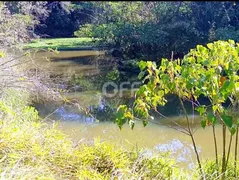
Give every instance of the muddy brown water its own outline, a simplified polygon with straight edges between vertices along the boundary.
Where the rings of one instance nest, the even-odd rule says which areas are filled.
[[[41,115],[45,116],[50,113],[49,109],[56,111],[51,117],[51,119],[59,122],[58,128],[63,130],[67,135],[75,141],[91,141],[99,137],[101,140],[110,141],[129,149],[144,149],[144,151],[165,152],[170,152],[172,157],[183,167],[191,168],[196,163],[196,159],[190,137],[176,130],[163,125],[163,123],[159,124],[150,123],[145,127],[139,122],[137,122],[134,130],[131,130],[128,125],[124,125],[123,129],[120,131],[116,124],[109,122],[96,122],[95,119],[86,116],[81,112],[73,108],[61,106],[55,107],[51,105],[39,105],[38,109]],[[105,52],[101,51],[63,51],[54,56],[52,53],[41,52],[37,53],[35,57],[39,59],[38,63],[45,64],[49,67],[49,62],[52,72],[60,72],[67,76],[69,76],[75,73],[80,73],[89,75],[94,74],[99,74],[105,70],[104,66],[109,66],[113,62],[113,58],[104,56]],[[191,119],[194,119],[194,126],[197,130],[195,133],[195,138],[200,156],[203,160],[214,159],[214,146],[211,126],[205,129],[200,128],[200,117],[191,115]],[[67,97],[71,99],[78,99],[81,105],[85,107],[96,106],[100,109],[102,109],[102,101],[104,97],[99,89],[98,91],[75,92],[66,94]],[[216,133],[218,141],[219,153],[222,153],[222,132],[219,124],[216,127]],[[181,123],[183,127],[185,123],[185,118],[179,114],[172,113],[169,119]],[[166,124],[173,125],[173,124],[165,119],[154,118],[153,122],[166,122]],[[176,104],[168,108],[168,112],[177,110]],[[50,58],[50,62],[43,60],[46,56]],[[100,65],[99,61],[103,62],[106,58],[107,62]],[[232,149],[234,153],[234,142],[233,140]],[[227,143],[229,140],[228,136]]]

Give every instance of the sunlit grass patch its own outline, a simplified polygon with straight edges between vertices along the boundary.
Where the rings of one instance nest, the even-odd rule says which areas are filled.
[[[0,146],[0,156],[1,162],[0,169],[0,173],[3,177],[22,178],[26,177],[52,179],[95,179],[109,179],[113,177],[122,177],[125,179],[132,177],[136,178],[143,177],[151,179],[157,177],[171,178],[179,173],[177,167],[173,167],[173,162],[164,156],[162,157],[157,157],[137,156],[136,152],[127,151],[111,143],[103,142],[96,139],[93,144],[86,142],[76,145],[61,132],[54,127],[45,125],[41,122],[29,122],[19,123],[11,121],[13,122],[6,123],[0,134],[1,141]]]
[[[40,39],[34,40],[24,46],[25,49],[49,49],[47,48],[62,50],[78,49],[85,48],[89,48],[97,46],[99,46],[98,39],[86,38],[54,38],[52,39]]]

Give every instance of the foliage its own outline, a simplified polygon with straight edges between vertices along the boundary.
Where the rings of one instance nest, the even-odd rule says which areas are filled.
[[[90,24],[84,24],[84,26],[83,24],[81,28],[80,26],[80,30],[74,32],[74,35],[77,37],[93,37],[92,25]]]
[[[219,169],[217,167],[217,163],[216,165],[215,161],[210,160],[203,163],[203,168],[206,175],[206,179],[209,180],[222,179],[220,178],[222,177],[217,175],[220,174],[221,170],[221,162],[222,162],[220,158]],[[235,178],[234,162],[231,158],[228,163],[228,167],[226,172],[225,173],[225,178],[229,180],[234,180]],[[238,175],[239,172],[239,168],[238,167],[236,171]]]
[[[227,109],[222,106],[224,105],[229,98],[232,108],[236,106],[238,98],[239,76],[238,77],[239,65],[239,44],[234,42],[232,39],[228,41],[217,41],[213,43],[209,43],[206,47],[199,45],[194,49],[191,49],[189,53],[181,60],[179,59],[174,61],[166,59],[162,59],[160,66],[158,68],[155,62],[147,61],[148,62],[142,61],[138,64],[141,70],[139,77],[145,83],[139,89],[136,94],[136,99],[132,109],[124,105],[119,106],[116,118],[117,116],[116,122],[121,129],[124,123],[130,124],[131,128],[134,128],[135,121],[135,117],[141,118],[145,127],[151,118],[150,113],[151,108],[156,111],[158,106],[164,106],[167,102],[166,95],[171,94],[177,95],[179,99],[187,121],[187,129],[183,129],[182,132],[183,132],[191,137],[201,173],[203,175],[202,169],[194,138],[193,137],[193,131],[190,125],[188,114],[183,103],[183,99],[191,102],[202,118],[201,125],[204,129],[207,126],[212,126],[214,131],[214,126],[216,122],[222,124],[223,131],[222,178],[224,178],[228,160],[229,159],[232,137],[238,129],[238,118],[233,118]],[[211,105],[200,104],[197,99],[201,96],[203,96],[209,99]],[[228,150],[226,156],[226,128],[228,129],[231,135]],[[217,148],[215,132],[213,131],[214,137],[216,161],[219,167],[218,161]],[[235,149],[235,158],[237,155],[237,149]]]
[[[34,62],[30,52],[21,52],[22,48],[21,44],[27,41],[34,35],[34,28],[39,22],[38,20],[47,16],[47,11],[45,7],[46,2],[42,1],[43,2],[27,1],[29,2],[9,1],[4,1],[0,3],[0,25],[1,23],[0,32],[0,46],[1,44],[0,53],[0,58],[1,62],[0,67],[0,96],[2,97],[4,94],[6,89],[11,88],[17,89],[31,91],[32,95],[36,95],[38,91],[38,93],[46,95],[48,92],[53,90],[48,88],[51,81],[47,77],[47,73],[40,71],[36,73],[38,69],[34,63],[28,63],[30,62]],[[11,54],[7,52],[11,51]]]
[[[64,134],[59,130],[55,124],[45,124],[37,115],[36,109],[28,107],[29,99],[29,94],[23,91],[19,92],[22,96],[18,96],[15,90],[8,90],[6,96],[1,99],[1,112],[5,112],[5,116],[1,116],[1,127],[0,136],[1,140],[0,147],[0,157],[1,161],[0,170],[1,177],[5,179],[93,179],[110,179],[114,178],[131,179],[183,179],[188,178],[197,180],[199,175],[193,173],[190,175],[180,170],[172,159],[166,154],[153,154],[142,151],[129,151],[119,147],[112,143],[105,142],[95,139],[94,142],[81,142],[76,143],[72,141]],[[205,172],[214,174],[216,170],[213,164],[208,163],[205,167]],[[230,161],[229,165],[230,175],[232,166]]]
[[[156,56],[161,55],[169,56],[172,51],[185,53],[199,42],[205,43],[220,38],[228,38],[225,33],[230,32],[230,37],[237,38],[238,24],[237,18],[238,14],[238,4],[231,2],[148,2],[102,2],[98,3],[92,2],[87,3],[81,2],[74,4],[67,2],[10,2],[2,2],[0,6],[0,34],[3,38],[0,43],[2,48],[28,40],[38,22],[38,17],[42,17],[41,21],[49,25],[53,24],[53,29],[49,28],[51,33],[55,33],[59,36],[70,36],[77,25],[89,23],[87,17],[73,25],[71,20],[72,12],[78,12],[80,17],[92,7],[91,13],[98,16],[96,20],[92,20],[92,25],[80,26],[84,28],[75,34],[81,36],[86,35],[99,38],[117,46],[123,46],[128,53],[138,50],[139,56],[152,54]],[[75,144],[60,131],[55,128],[41,122],[37,111],[28,104],[34,90],[34,86],[43,93],[48,94],[49,88],[37,80],[41,79],[18,64],[25,62],[16,58],[12,59],[6,58],[5,51],[1,51],[0,55],[2,62],[0,66],[1,70],[0,89],[0,118],[1,130],[0,157],[1,161],[0,170],[2,179],[111,179],[117,177],[136,179],[185,179],[173,162],[166,155],[155,157],[144,155],[138,156],[138,153],[126,151],[112,144],[96,141],[92,144]],[[236,176],[232,173],[237,172],[236,161],[233,166],[229,160],[231,140],[226,156],[225,146],[226,127],[229,131],[231,139],[238,129],[238,119],[234,118],[223,105],[229,98],[233,107],[237,106],[239,81],[238,71],[239,67],[239,59],[238,55],[239,45],[231,40],[226,42],[220,41],[209,43],[206,47],[199,45],[188,53],[183,59],[174,61],[162,58],[161,67],[157,66],[155,62],[140,62],[139,66],[142,72],[138,75],[145,83],[136,94],[137,98],[132,110],[123,104],[118,109],[116,121],[121,129],[124,123],[129,123],[134,128],[136,118],[141,118],[145,127],[152,118],[149,113],[151,109],[157,110],[157,106],[163,106],[167,103],[166,94],[174,94],[178,96],[187,117],[187,113],[182,101],[187,100],[194,103],[199,114],[203,117],[201,124],[203,128],[210,126],[214,127],[215,123],[221,123],[223,128],[223,149],[222,161],[218,162],[217,154],[215,163],[209,163],[204,170],[207,177],[211,173],[222,173],[222,179],[229,176]],[[41,16],[47,5],[52,11],[52,16],[46,20]],[[206,96],[211,102],[209,107],[198,102],[199,96]],[[198,156],[195,143],[189,122],[188,127],[183,133],[189,134],[192,139],[195,151]],[[112,71],[106,78],[117,81],[119,76],[118,71]],[[53,32],[54,27],[60,30]],[[34,8],[41,7],[42,11]],[[53,45],[49,41],[47,45]]]
[[[120,75],[118,70],[116,69],[111,70],[113,71],[108,72],[106,76],[107,80],[115,81],[119,81],[119,77]]]
[[[85,179],[93,178],[102,179],[110,179],[113,177],[121,177],[125,178],[134,177],[136,180],[138,177],[147,178],[152,178],[160,176],[164,179],[179,176],[177,167],[172,166],[176,164],[168,157],[162,156],[155,156],[151,157],[141,154],[140,156],[135,152],[127,151],[112,144],[95,139],[93,144],[89,143],[76,144],[69,139],[59,130],[57,130],[56,126],[43,123],[38,116],[34,108],[28,106],[27,94],[18,97],[14,91],[10,91],[7,97],[1,99],[1,112],[5,112],[5,116],[1,116],[1,127],[0,136],[1,140],[0,147],[0,157],[1,161],[0,170],[1,177],[5,179],[20,179],[24,178],[37,179],[76,179],[74,178]]]
[[[237,29],[234,27],[227,27],[223,28],[218,28],[215,33],[216,40],[217,39],[226,40],[231,39],[235,40],[237,43],[239,40],[239,30],[235,30]]]
[[[39,119],[38,114],[38,113],[33,107],[29,106],[26,105],[30,103],[30,99],[31,99],[29,94],[27,91],[19,90],[19,94],[22,94],[18,96],[16,96],[16,90],[10,89],[5,89],[5,91],[4,95],[1,99],[0,101],[0,105],[1,117],[6,117],[10,116],[12,118],[8,118],[10,119],[19,121],[36,121]]]
[[[0,25],[1,23],[0,32],[0,43],[2,47],[13,45],[19,45],[18,42],[22,43],[28,41],[30,36],[34,35],[34,28],[39,22],[39,18],[41,18],[47,15],[47,11],[44,7],[45,2],[44,1],[40,2],[28,1],[30,2],[18,2],[4,1],[0,3]]]
[[[238,61],[239,63],[238,52],[238,44],[231,40],[227,41],[219,41],[207,44],[207,47],[198,45],[196,49],[192,49],[182,60],[171,61],[163,58],[161,64],[158,68],[155,62],[147,61],[148,62],[142,61],[139,64],[141,71],[139,78],[146,82],[143,86],[141,86],[137,93],[137,98],[134,107],[141,116],[147,119],[149,116],[148,112],[151,108],[155,109],[158,105],[163,106],[167,103],[164,95],[171,94],[175,94],[184,99],[195,101],[197,104],[198,97],[202,95],[209,98],[213,107],[213,112],[219,111],[220,113],[225,114],[224,122],[225,122],[229,129],[232,125],[231,117],[230,119],[226,118],[226,110],[222,107],[222,103],[225,103],[228,98],[234,103],[238,95],[237,91],[239,78],[236,72],[239,70]],[[205,115],[207,113],[205,105],[198,105],[197,109],[201,115]]]
[[[41,25],[36,28],[35,31],[38,34],[42,37],[49,37],[53,38],[66,37],[72,37],[74,32],[75,31],[76,31],[79,26],[88,22],[91,21],[94,8],[92,6],[92,2],[86,2],[80,1],[76,2],[72,1],[48,1],[46,5],[48,12],[49,10],[49,15],[46,19],[41,19],[40,23]]]
[[[5,178],[22,178],[27,177],[33,179],[73,179],[71,178],[88,179],[94,178],[101,179],[111,179],[111,177],[125,177],[126,179],[132,176],[136,179],[139,177],[152,178],[161,175],[166,179],[178,175],[173,173],[177,171],[177,169],[171,166],[165,157],[156,158],[140,157],[143,160],[137,164],[138,168],[136,172],[130,173],[132,167],[137,160],[137,157],[135,153],[128,152],[121,149],[112,144],[96,141],[92,145],[82,144],[77,147],[73,147],[73,144],[58,130],[44,126],[42,124],[30,122],[28,123],[25,122],[20,125],[16,123],[8,123],[0,134],[2,140],[0,149],[2,162],[0,168],[1,176]],[[28,168],[32,171],[27,171]]]
[[[186,178],[183,173],[181,175],[180,172],[177,168],[176,170],[175,162],[172,160],[168,159],[167,155],[164,156],[167,157],[162,159],[162,157],[158,156],[151,157],[147,159],[142,158],[136,165],[136,172],[144,171],[143,177],[144,177],[147,179],[172,179],[176,178],[180,180]]]
[[[96,9],[94,15],[97,20],[81,25],[75,35],[80,37],[85,36],[89,37],[100,38],[103,42],[112,44],[118,47],[122,47],[127,55],[135,54],[135,58],[145,58],[153,60],[164,57],[170,57],[173,50],[175,58],[180,57],[188,53],[189,49],[193,48],[198,44],[205,44],[210,41],[222,39],[228,40],[226,33],[230,33],[228,38],[238,38],[234,34],[236,33],[238,25],[238,4],[235,2],[179,2],[141,2],[107,2],[93,3]],[[226,30],[230,27],[230,31]]]

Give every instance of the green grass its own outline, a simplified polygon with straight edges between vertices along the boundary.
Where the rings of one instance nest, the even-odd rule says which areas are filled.
[[[90,38],[55,38],[51,39],[40,39],[34,40],[24,46],[24,49],[47,49],[49,48],[61,50],[82,49],[89,49],[93,47],[99,47],[99,40]]]
[[[4,97],[0,98],[0,175],[1,179],[40,179],[47,180],[79,179],[86,180],[95,179],[99,180],[122,179],[143,179],[148,180],[152,179],[171,180],[197,180],[201,179],[197,169],[190,173],[182,169],[179,169],[175,161],[168,156],[170,154],[149,154],[142,151],[129,151],[117,146],[113,143],[103,142],[96,138],[93,142],[74,142],[54,126],[45,123],[40,120],[38,113],[34,108],[28,106],[29,94],[23,91],[17,91],[7,89]],[[206,174],[206,180],[217,179],[221,178],[215,175],[216,170],[213,162],[202,163]],[[227,179],[234,180],[233,161],[229,162],[229,170],[226,175]]]
[[[50,180],[57,179],[80,179],[84,180],[93,179],[101,180],[116,179],[119,177],[123,179],[153,179],[159,177],[164,180],[169,179],[180,179],[181,175],[174,161],[164,154],[160,154],[153,156],[148,156],[139,152],[126,150],[111,143],[103,142],[96,138],[94,142],[74,142],[54,126],[45,123],[38,117],[37,112],[33,107],[27,106],[28,102],[28,93],[23,91],[15,92],[17,91],[8,89],[5,96],[0,99],[0,171],[0,177],[3,179],[45,179]]]

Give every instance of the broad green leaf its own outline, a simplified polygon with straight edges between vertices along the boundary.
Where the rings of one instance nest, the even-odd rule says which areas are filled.
[[[206,119],[203,119],[201,122],[201,126],[204,130],[206,126]]]
[[[232,135],[234,135],[236,133],[237,127],[234,125],[230,128],[229,129]]]
[[[143,61],[140,61],[139,63],[139,67],[141,71],[145,69],[147,65],[147,62]]]
[[[195,110],[199,112],[200,115],[203,115],[206,111],[205,105],[202,105],[195,108]]]
[[[210,123],[215,124],[216,122],[216,118],[214,114],[212,113],[208,113],[207,117],[209,122],[212,122]]]
[[[233,121],[231,120],[233,120],[232,117],[224,114],[222,116],[223,121],[227,127],[231,128],[232,126]]]
[[[157,92],[160,97],[163,97],[165,92],[162,90],[160,90]]]
[[[212,43],[208,43],[207,46],[209,49],[213,49],[213,44]]]
[[[121,129],[124,123],[125,124],[128,120],[128,122],[133,119],[133,116],[130,111],[126,105],[120,105],[117,110],[116,115],[116,119],[115,121],[119,127]]]
[[[153,66],[153,62],[151,61],[147,61],[146,64],[148,68],[151,68]]]
[[[147,92],[147,87],[148,86],[144,85],[143,86],[142,85],[136,93],[137,96],[139,96],[143,95],[146,90]]]

